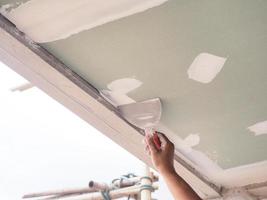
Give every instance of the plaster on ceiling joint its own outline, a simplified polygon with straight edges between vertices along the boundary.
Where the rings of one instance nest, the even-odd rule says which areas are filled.
[[[17,7],[16,4],[3,5],[1,13],[11,21],[23,32],[36,42],[41,43],[50,42],[67,38],[72,35],[101,25],[118,19],[142,12],[165,3],[168,0],[111,0],[107,1],[103,0],[94,0],[90,1],[78,0],[73,1],[57,0],[49,0],[43,1],[35,0],[31,0],[22,4]]]

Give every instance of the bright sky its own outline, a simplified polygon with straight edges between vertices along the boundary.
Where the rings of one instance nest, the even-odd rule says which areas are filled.
[[[0,199],[5,200],[16,200],[21,199],[22,195],[26,193],[57,189],[79,187],[86,187],[90,180],[101,181],[109,183],[113,179],[125,174],[132,172],[141,175],[144,167],[142,162],[122,148],[57,102],[35,87],[22,92],[11,92],[10,89],[21,85],[28,82],[27,81],[0,62]],[[168,200],[172,199],[165,185],[160,177],[159,185],[161,189],[153,196],[160,200]]]

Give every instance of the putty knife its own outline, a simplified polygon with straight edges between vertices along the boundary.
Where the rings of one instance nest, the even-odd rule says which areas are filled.
[[[153,98],[155,99],[151,99],[141,102],[134,103],[118,106],[118,109],[122,116],[130,123],[139,128],[144,129],[146,135],[154,136],[152,137],[157,148],[158,149],[162,148],[161,147],[161,143],[159,138],[154,129],[154,128],[159,122],[161,117],[162,109],[161,102],[159,98]]]

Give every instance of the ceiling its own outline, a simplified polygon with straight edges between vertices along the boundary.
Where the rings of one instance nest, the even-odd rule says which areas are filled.
[[[201,1],[187,0],[171,0],[162,5],[137,14],[126,17],[71,36],[64,39],[41,44],[48,50],[94,86],[100,91],[110,89],[110,83],[116,80],[126,78],[139,80],[143,84],[128,92],[127,96],[136,101],[144,100],[155,97],[160,97],[163,104],[162,124],[171,130],[172,137],[175,141],[179,150],[179,141],[193,135],[188,140],[193,140],[192,149],[202,153],[222,168],[226,169],[261,162],[267,160],[267,134],[255,135],[248,127],[267,120],[267,70],[266,66],[267,48],[267,1],[255,0],[238,0],[234,1],[206,0]],[[213,55],[225,58],[225,62],[221,70],[213,80],[208,83],[199,82],[188,77],[188,69],[195,59],[202,55]],[[6,1],[0,0],[1,5],[16,1]],[[260,125],[263,130],[265,125]]]

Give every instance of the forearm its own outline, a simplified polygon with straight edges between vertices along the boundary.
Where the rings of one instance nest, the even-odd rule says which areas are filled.
[[[152,137],[146,136],[146,143],[148,146],[149,154],[151,155],[152,161],[154,165],[163,177],[169,189],[173,195],[175,200],[202,200],[187,183],[176,173],[174,167],[173,163],[174,159],[174,145],[164,134],[160,133],[158,133],[162,145],[160,150],[157,148]]]
[[[174,169],[172,170],[170,170],[161,172],[162,175],[169,189],[173,195],[175,200],[201,200],[201,199],[191,187],[176,173]]]

